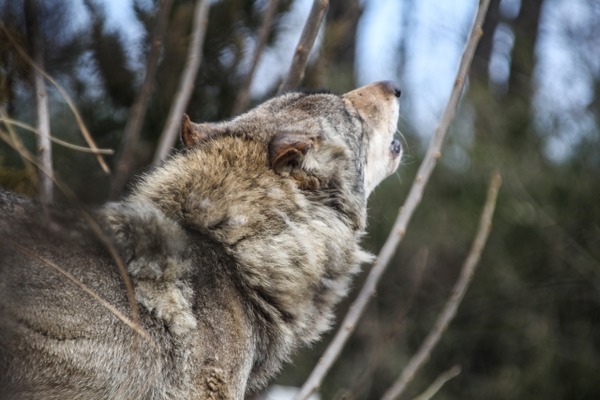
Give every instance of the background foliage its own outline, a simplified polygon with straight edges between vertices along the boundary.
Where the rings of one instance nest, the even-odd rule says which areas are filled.
[[[553,32],[569,50],[575,70],[553,93],[544,84],[549,68],[541,63],[552,51],[544,41],[545,17],[560,11],[562,2],[550,0],[507,1],[493,0],[458,118],[444,148],[442,162],[434,174],[407,235],[359,327],[322,388],[322,398],[377,399],[393,381],[422,340],[447,297],[472,240],[491,170],[500,169],[504,179],[493,229],[476,276],[456,318],[426,368],[411,386],[408,394],[417,395],[443,371],[458,363],[463,371],[436,396],[440,399],[484,398],[489,399],[600,399],[600,153],[600,3],[577,1],[577,16]],[[130,3],[139,31],[138,47],[133,48],[112,25],[103,1],[39,1],[39,19],[44,40],[44,69],[68,90],[99,146],[118,150],[130,108],[142,82],[158,5],[151,0]],[[257,38],[267,1],[224,0],[211,4],[202,63],[187,111],[196,122],[229,118]],[[404,30],[392,56],[396,76],[385,76],[413,89],[404,90],[401,128],[405,139],[406,161],[398,175],[387,180],[370,200],[370,229],[366,246],[376,253],[383,242],[417,168],[426,132],[420,132],[412,112],[416,99],[428,96],[427,89],[412,82],[407,66],[411,53],[411,34],[420,22],[414,12],[416,1],[403,0],[403,12],[395,17]],[[357,29],[370,2],[332,0],[323,31],[303,86],[343,92],[356,87]],[[149,164],[175,92],[186,57],[194,1],[175,0],[169,14],[169,24],[141,137],[132,156],[135,174]],[[0,110],[14,119],[35,125],[32,68],[15,49],[30,47],[22,1],[0,0],[0,17],[4,30],[0,32]],[[111,176],[102,172],[93,156],[54,145],[54,167],[58,176],[85,202],[98,203],[108,199]],[[4,143],[0,144],[0,186],[35,195],[36,179],[26,170],[18,154]],[[78,127],[60,94],[49,86],[52,135],[84,146]],[[280,377],[280,382],[299,386],[319,357],[328,340],[298,355]],[[298,2],[280,1],[267,46],[275,54],[285,43]],[[277,84],[253,90],[255,103],[274,94]],[[28,148],[35,149],[35,137],[24,129],[17,132]],[[431,63],[446,62],[432,54]],[[113,170],[116,157],[107,158]]]

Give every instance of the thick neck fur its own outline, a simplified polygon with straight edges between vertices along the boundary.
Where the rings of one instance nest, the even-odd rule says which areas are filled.
[[[123,204],[148,204],[170,221],[169,227],[180,226],[181,232],[165,232],[164,241],[191,240],[184,230],[194,230],[207,234],[222,243],[238,264],[239,289],[251,299],[257,315],[264,319],[264,332],[259,332],[258,346],[268,347],[256,352],[264,357],[255,360],[250,386],[261,385],[278,367],[295,347],[315,341],[329,326],[333,307],[346,292],[349,280],[361,263],[367,261],[370,256],[361,250],[358,243],[362,234],[339,210],[317,203],[318,196],[306,196],[292,177],[282,177],[270,169],[264,143],[229,137],[205,143],[175,156],[142,179],[133,193]],[[170,247],[181,252],[181,246],[174,243]],[[193,326],[193,321],[184,320],[186,326]],[[263,355],[277,354],[277,360]],[[365,210],[357,210],[363,220]],[[280,329],[270,333],[268,329]],[[274,352],[272,346],[280,347]],[[179,275],[171,273],[177,280]]]

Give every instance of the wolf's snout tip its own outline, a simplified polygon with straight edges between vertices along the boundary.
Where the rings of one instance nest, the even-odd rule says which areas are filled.
[[[389,81],[383,81],[379,83],[388,91],[388,92],[393,93],[395,97],[399,98],[401,95],[401,91],[396,84],[392,81],[387,80]]]
[[[395,157],[399,156],[400,155],[402,151],[402,147],[400,141],[401,140],[395,139],[391,142],[390,146],[390,150]]]

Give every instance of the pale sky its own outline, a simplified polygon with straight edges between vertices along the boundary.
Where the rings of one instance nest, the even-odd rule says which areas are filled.
[[[357,33],[356,81],[360,85],[384,79],[397,80],[403,91],[411,124],[423,138],[431,135],[449,95],[465,40],[477,6],[478,0],[414,0],[410,1],[390,0],[362,0],[364,11]],[[581,116],[575,120],[564,117],[564,109],[584,106],[591,101],[590,72],[583,69],[564,39],[564,29],[586,21],[585,0],[556,0],[545,2],[539,39],[537,68],[535,78],[539,88],[535,101],[542,125],[559,115],[565,131],[548,141],[548,153],[557,160],[565,157],[573,145],[592,122],[590,114]],[[265,51],[257,72],[252,92],[259,97],[279,81],[286,72],[303,24],[313,0],[296,0],[292,7],[292,13],[283,19],[282,25],[288,33],[280,36],[275,48]],[[140,37],[140,27],[133,18],[129,0],[99,0],[105,4],[111,28],[120,31],[131,45],[131,61],[134,65],[138,58],[136,43]],[[509,28],[500,26],[494,40],[495,54],[491,61],[490,71],[491,77],[501,81],[507,76],[510,59],[510,52],[514,38]],[[403,74],[398,75],[398,46],[404,35],[409,35]],[[508,16],[517,16],[521,0],[502,0],[501,11]],[[409,13],[410,27],[408,32],[402,32],[405,13]],[[402,9],[405,4],[411,4],[410,9]]]

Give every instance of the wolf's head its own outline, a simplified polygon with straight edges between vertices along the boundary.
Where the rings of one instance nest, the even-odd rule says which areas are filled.
[[[182,139],[188,149],[173,156],[143,178],[125,204],[118,204],[118,211],[126,214],[128,220],[145,220],[135,224],[147,231],[153,226],[160,226],[155,232],[135,234],[134,238],[148,236],[156,237],[151,248],[181,249],[186,256],[195,247],[184,244],[199,240],[196,246],[203,246],[207,235],[236,261],[229,271],[236,276],[238,289],[262,318],[256,340],[260,356],[254,362],[249,387],[260,387],[295,347],[315,341],[331,325],[333,307],[346,292],[352,275],[372,256],[361,250],[360,243],[366,223],[366,200],[375,186],[398,167],[401,154],[400,142],[395,138],[400,92],[390,82],[380,82],[340,95],[321,93],[290,93],[277,97],[228,122],[195,124],[186,117],[183,122]],[[164,226],[184,228],[186,240],[179,240]],[[190,272],[207,265],[206,259],[195,260],[193,253]],[[128,209],[137,210],[143,207],[151,211],[142,215],[129,216]],[[118,231],[126,231],[117,224]],[[149,266],[145,258],[142,265]]]
[[[342,95],[326,93],[290,93],[277,97],[230,121],[225,122],[196,124],[184,117],[181,135],[183,143],[192,149],[227,136],[241,137],[254,142],[261,142],[265,146],[268,166],[278,175],[284,178],[292,178],[307,197],[326,204],[350,215],[358,228],[364,228],[364,219],[356,216],[358,210],[363,209],[369,194],[383,179],[393,173],[399,165],[402,151],[400,141],[394,137],[399,113],[400,90],[391,82],[385,81],[365,86]]]

